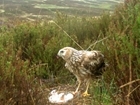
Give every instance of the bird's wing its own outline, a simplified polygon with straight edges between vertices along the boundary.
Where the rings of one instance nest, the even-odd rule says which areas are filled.
[[[84,69],[85,67],[87,71],[88,70],[94,75],[101,75],[102,73],[102,68],[106,67],[105,66],[104,59],[104,55],[99,51],[85,51],[84,53],[83,60],[81,64],[82,66],[83,64]]]

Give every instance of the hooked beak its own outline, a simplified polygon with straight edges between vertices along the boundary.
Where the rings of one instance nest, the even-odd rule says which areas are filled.
[[[56,58],[59,59],[61,57],[57,55]]]
[[[57,56],[57,59],[60,58],[59,52],[58,51],[56,58]]]

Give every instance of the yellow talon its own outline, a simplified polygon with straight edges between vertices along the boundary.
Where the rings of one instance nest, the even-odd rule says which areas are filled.
[[[81,95],[84,97],[90,96],[91,95],[86,92],[85,92]]]
[[[87,86],[85,92],[81,95],[85,97],[90,96],[90,94],[88,94],[88,90],[90,81],[89,79],[86,84]]]

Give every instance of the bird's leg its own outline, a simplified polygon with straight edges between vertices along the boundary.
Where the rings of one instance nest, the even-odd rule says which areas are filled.
[[[77,93],[81,84],[81,82],[82,81],[78,80],[78,85],[75,92],[73,93]]]
[[[89,93],[88,95],[88,90],[90,83],[90,79],[88,79],[86,83],[86,89],[84,93],[83,94],[84,97],[87,96],[91,95]]]

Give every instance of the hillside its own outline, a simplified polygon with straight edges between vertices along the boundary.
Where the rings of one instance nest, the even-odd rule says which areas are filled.
[[[124,1],[122,0],[0,0],[0,15],[1,15],[0,19],[4,21],[5,20],[11,18],[9,19],[18,18],[32,20],[39,18],[40,19],[52,19],[55,15],[57,11],[59,11],[66,14],[70,15],[85,16],[96,16],[101,14],[102,12],[107,11],[113,11],[115,6]]]

